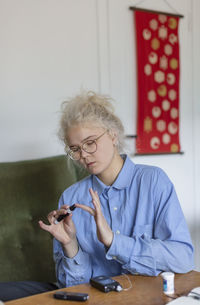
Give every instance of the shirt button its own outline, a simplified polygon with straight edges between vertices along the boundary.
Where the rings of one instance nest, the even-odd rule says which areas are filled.
[[[120,234],[120,231],[118,230],[117,229],[116,234]]]
[[[116,256],[112,256],[112,257],[115,261],[117,258]]]
[[[112,208],[115,210],[113,211],[117,211],[118,208],[116,207]]]

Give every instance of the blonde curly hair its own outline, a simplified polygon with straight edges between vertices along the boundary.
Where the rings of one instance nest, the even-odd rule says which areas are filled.
[[[117,137],[117,146],[118,152],[122,152],[124,145],[124,128],[120,119],[115,115],[113,106],[111,103],[112,99],[108,96],[97,94],[92,91],[85,91],[80,94],[69,100],[62,103],[61,110],[60,128],[58,134],[59,138],[64,142],[66,151],[68,148],[67,137],[66,137],[68,129],[73,126],[81,124],[90,124],[107,129],[110,134],[114,132]]]

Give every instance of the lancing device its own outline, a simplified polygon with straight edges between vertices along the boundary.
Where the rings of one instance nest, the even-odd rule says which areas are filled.
[[[72,205],[67,209],[67,213],[65,214],[63,214],[59,215],[59,216],[55,222],[56,223],[57,223],[63,220],[65,217],[70,215],[72,211],[76,209],[76,207],[74,203],[73,205]]]

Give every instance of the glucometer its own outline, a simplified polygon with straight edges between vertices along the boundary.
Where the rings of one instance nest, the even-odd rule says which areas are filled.
[[[104,292],[116,291],[120,292],[119,291],[123,290],[123,289],[119,283],[111,278],[106,276],[96,276],[98,277],[91,278],[90,281],[91,286],[92,286]]]
[[[76,207],[74,203],[73,205],[72,205],[67,209],[67,213],[65,214],[59,215],[59,216],[55,222],[56,223],[60,222],[61,221],[66,217],[70,215],[72,211],[76,209]]]

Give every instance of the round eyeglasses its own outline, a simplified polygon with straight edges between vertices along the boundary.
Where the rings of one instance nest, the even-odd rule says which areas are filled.
[[[76,160],[76,161],[80,160],[81,156],[81,152],[82,150],[90,154],[92,154],[96,152],[97,150],[97,140],[101,138],[107,131],[107,129],[105,132],[95,139],[85,141],[81,146],[72,146],[67,150],[67,154],[72,160]]]

